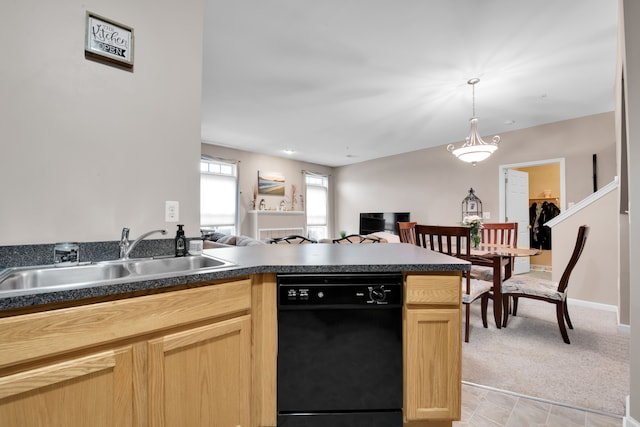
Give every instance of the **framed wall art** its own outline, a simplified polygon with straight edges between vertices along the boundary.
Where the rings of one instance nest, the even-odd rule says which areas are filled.
[[[121,24],[88,11],[86,15],[85,56],[91,59],[102,61],[125,68],[132,69],[134,62],[134,33],[133,28]]]
[[[272,172],[258,171],[258,193],[261,194],[268,195],[285,196],[285,179],[283,175],[276,172]]]

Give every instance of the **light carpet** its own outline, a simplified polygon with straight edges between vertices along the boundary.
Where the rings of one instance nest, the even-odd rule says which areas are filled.
[[[507,328],[497,329],[490,312],[489,329],[482,328],[479,302],[472,304],[470,342],[463,344],[463,381],[608,414],[624,415],[626,397],[629,393],[629,333],[618,329],[615,312],[568,304],[574,330],[568,329],[571,345],[563,342],[557,323],[554,305],[540,301],[520,298],[517,316],[510,316]],[[493,310],[490,302],[489,311]]]

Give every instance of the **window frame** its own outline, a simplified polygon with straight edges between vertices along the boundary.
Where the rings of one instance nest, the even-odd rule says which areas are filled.
[[[201,232],[220,232],[226,234],[238,234],[239,228],[239,162],[231,160],[221,159],[202,156],[200,160],[200,226]],[[203,220],[203,211],[204,205],[202,189],[203,183],[203,175],[216,176],[226,179],[231,177],[235,188],[233,190],[234,195],[233,206],[233,223],[228,223],[224,222],[218,223],[205,223]],[[207,167],[203,168],[206,163]]]
[[[307,237],[317,240],[323,239],[329,237],[329,224],[330,220],[329,216],[330,208],[329,187],[330,183],[329,179],[329,175],[303,171],[305,187],[305,198],[306,202],[305,219],[307,230]],[[324,222],[320,223],[316,222],[310,223],[310,199],[309,194],[310,188],[315,189],[311,191],[322,188],[325,195],[325,205]],[[323,232],[319,235],[311,231],[315,229],[323,230]]]

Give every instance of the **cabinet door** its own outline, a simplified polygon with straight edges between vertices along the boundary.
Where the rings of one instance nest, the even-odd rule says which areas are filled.
[[[246,315],[169,335],[149,341],[149,396],[153,396],[149,403],[149,418],[151,427],[181,427],[185,426],[196,427],[210,426],[215,427],[249,427],[250,413],[251,350],[250,327],[250,316]]]
[[[405,309],[405,416],[408,421],[421,420],[451,420],[460,419],[461,406],[461,313],[459,309],[443,309]]]
[[[0,426],[25,427],[37,426],[62,427],[111,426],[111,427],[132,426],[132,351],[130,346],[118,349],[106,351],[72,359],[20,372],[0,378]]]

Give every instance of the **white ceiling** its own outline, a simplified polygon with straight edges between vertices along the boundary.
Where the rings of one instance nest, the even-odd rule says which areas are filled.
[[[617,37],[617,0],[205,0],[202,140],[208,143],[330,166],[339,166],[411,151],[463,141],[468,134],[472,107],[472,87],[466,82],[475,76],[481,79],[475,88],[479,132],[487,140],[499,133],[613,110]],[[509,141],[503,138],[501,149],[508,150]],[[284,154],[285,149],[295,150],[292,155]]]

